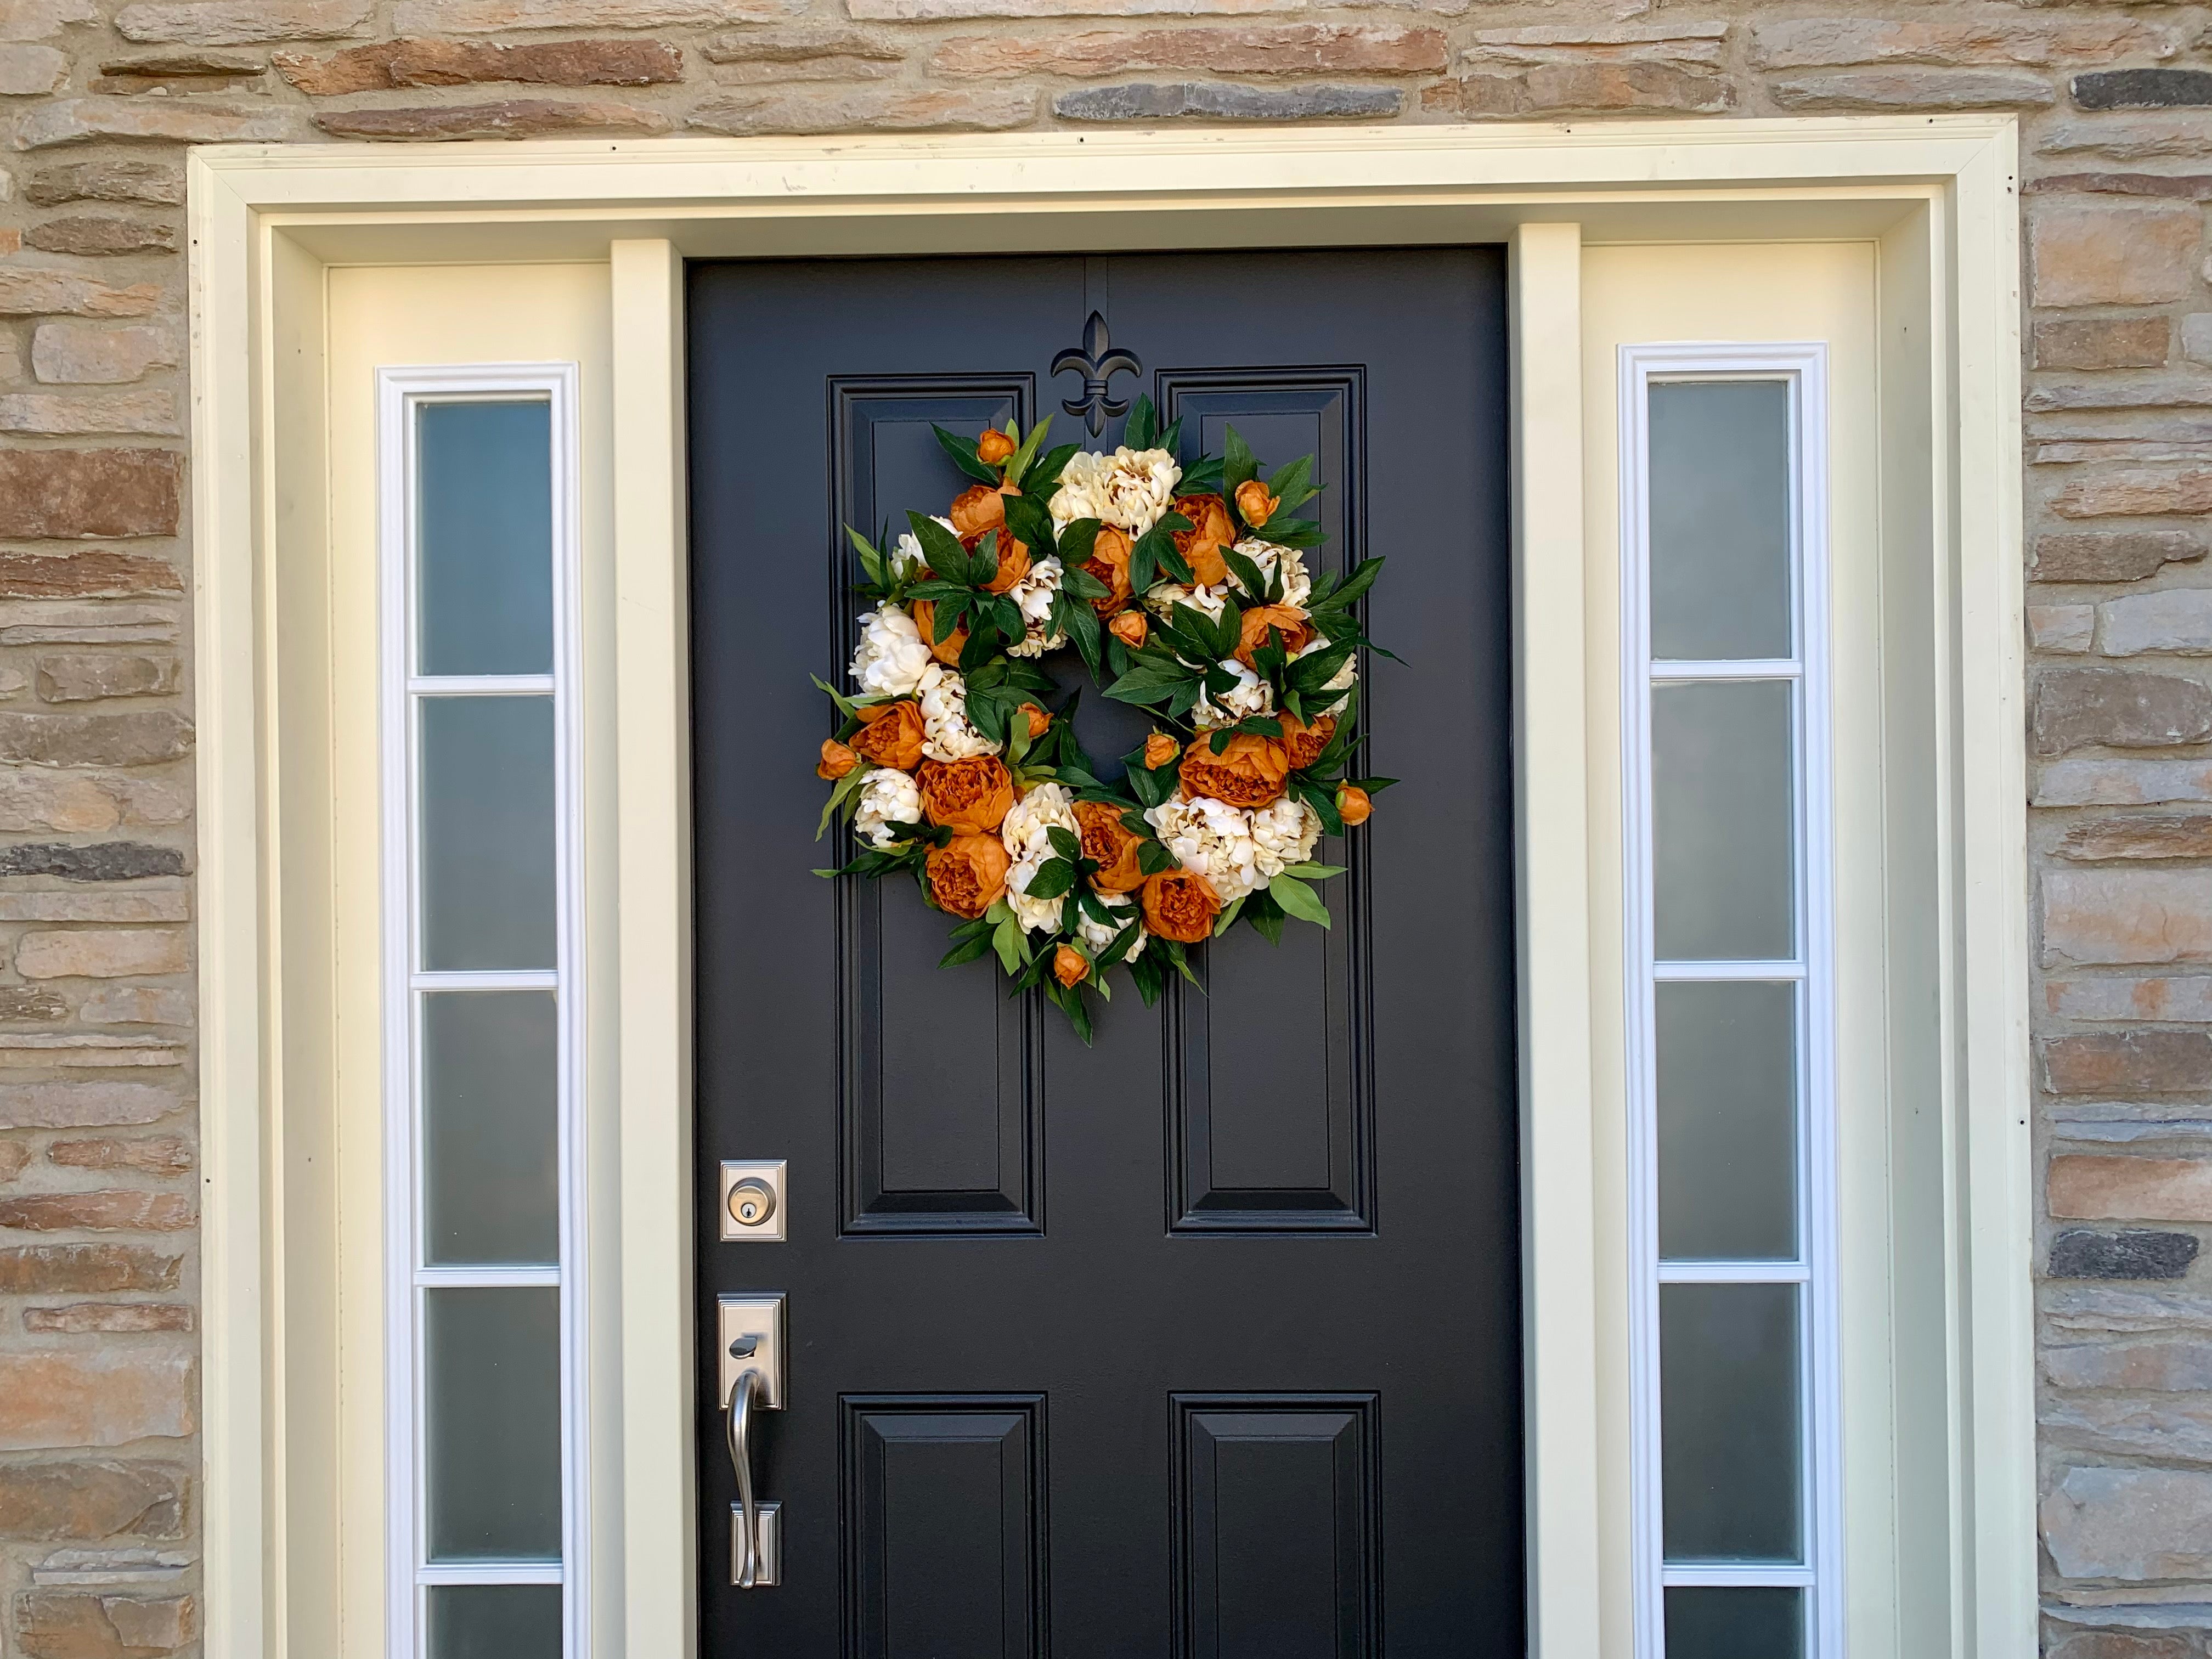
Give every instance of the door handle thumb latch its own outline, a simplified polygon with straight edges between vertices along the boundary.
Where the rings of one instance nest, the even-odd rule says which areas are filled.
[[[781,1408],[783,1403],[783,1296],[765,1297],[725,1297],[718,1305],[718,1335],[723,1346],[717,1370],[726,1406],[726,1434],[739,1498],[732,1507],[731,1583],[744,1589],[773,1587],[781,1581],[780,1504],[757,1498],[753,1471],[752,1438],[757,1411]]]

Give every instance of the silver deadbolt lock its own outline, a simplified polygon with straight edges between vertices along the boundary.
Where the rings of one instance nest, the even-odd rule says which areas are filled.
[[[726,1242],[781,1242],[786,1237],[783,1199],[787,1165],[784,1161],[726,1161],[720,1165],[721,1212],[719,1237]]]

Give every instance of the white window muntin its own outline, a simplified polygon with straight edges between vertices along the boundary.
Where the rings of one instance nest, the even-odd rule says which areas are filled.
[[[380,368],[377,377],[380,710],[382,714],[386,1335],[387,1652],[395,1659],[425,1659],[429,1640],[426,1593],[445,1585],[559,1586],[563,1659],[581,1656],[586,1624],[586,1273],[580,859],[578,855],[580,495],[578,369],[574,363]],[[426,1433],[425,1291],[439,1289],[553,1288],[558,1296],[560,1559],[429,1560]],[[544,991],[555,999],[556,1261],[542,1265],[434,1266],[428,1263],[424,1212],[423,1009],[428,994],[460,991]],[[418,669],[420,496],[419,413],[425,405],[465,403],[541,404],[548,410],[551,672],[428,675]],[[429,969],[423,965],[422,737],[425,703],[448,697],[545,697],[552,719],[553,963],[547,969]]]
[[[1836,1146],[1827,627],[1826,349],[1813,344],[1657,343],[1620,348],[1624,767],[1632,1561],[1637,1653],[1644,1659],[1665,1655],[1665,1589],[1697,1587],[1792,1587],[1804,1591],[1804,1650],[1810,1659],[1842,1659],[1843,1630]],[[1765,681],[1791,686],[1795,952],[1784,958],[1663,961],[1656,955],[1651,694],[1657,686]],[[1792,985],[1796,1019],[1796,1250],[1790,1260],[1662,1260],[1659,1237],[1656,992],[1660,983],[1761,981]],[[1790,654],[1782,658],[1656,659],[1651,653],[1650,388],[1656,383],[1775,381],[1786,389]],[[1796,1356],[1799,1559],[1795,1562],[1666,1559],[1664,1545],[1660,1293],[1662,1284],[1800,1285]]]

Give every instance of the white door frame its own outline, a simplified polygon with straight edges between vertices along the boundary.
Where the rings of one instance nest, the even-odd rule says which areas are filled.
[[[289,1133],[336,1096],[326,932],[333,827],[310,784],[320,763],[276,713],[321,660],[295,624],[313,615],[328,527],[319,517],[322,276],[331,264],[602,261],[611,267],[622,1431],[615,1579],[620,1651],[638,1659],[693,1652],[695,1642],[681,270],[685,257],[1506,241],[1512,247],[1529,1602],[1532,1648],[1548,1656],[1626,1655],[1607,1587],[1622,1571],[1600,1461],[1621,1443],[1597,1366],[1611,1265],[1600,1260],[1593,1122],[1621,1109],[1593,1055],[1593,1009],[1619,1005],[1592,917],[1579,252],[1586,242],[1861,240],[1879,247],[1886,396],[1902,399],[1884,453],[1884,555],[1923,577],[1899,595],[1936,702],[1923,799],[1929,878],[1946,951],[1930,1086],[1945,1125],[1942,1394],[1948,1427],[1930,1453],[1948,1559],[1938,1638],[1917,1629],[1888,1645],[1996,1659],[2032,1650],[2035,1635],[2015,127],[2009,116],[195,150],[190,165],[197,674],[198,684],[208,1601],[210,1652],[276,1655],[311,1650],[312,1602],[336,1583],[289,1507],[325,1486],[293,1390],[329,1386],[298,1311],[322,1291],[288,1258]]]

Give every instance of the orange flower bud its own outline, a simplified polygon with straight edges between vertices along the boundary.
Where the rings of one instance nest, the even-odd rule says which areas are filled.
[[[1339,787],[1336,796],[1336,804],[1340,818],[1346,828],[1364,823],[1372,814],[1372,801],[1368,791],[1353,785],[1343,784]]]
[[[826,739],[822,743],[817,770],[817,776],[826,781],[844,778],[860,764],[859,757],[851,748],[834,739]]]
[[[1030,702],[1021,705],[1019,712],[1026,716],[1029,738],[1033,740],[1042,737],[1049,727],[1051,717],[1037,704]]]
[[[1052,970],[1056,980],[1064,988],[1072,988],[1088,977],[1091,965],[1081,953],[1068,945],[1063,944],[1055,950]]]
[[[987,428],[979,437],[977,442],[977,457],[986,464],[996,465],[1006,461],[1015,453],[1018,447],[1014,439],[1006,433],[994,428]]]
[[[1112,617],[1108,624],[1109,632],[1131,650],[1141,648],[1148,635],[1148,621],[1141,611],[1128,610],[1118,613]]]
[[[1259,479],[1254,478],[1241,483],[1236,491],[1235,499],[1238,511],[1248,525],[1255,529],[1263,526],[1279,504],[1279,499]]]
[[[1156,731],[1148,737],[1144,752],[1144,759],[1147,769],[1155,770],[1177,758],[1182,754],[1182,745],[1177,739],[1167,733]]]

